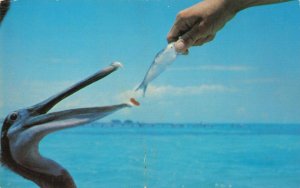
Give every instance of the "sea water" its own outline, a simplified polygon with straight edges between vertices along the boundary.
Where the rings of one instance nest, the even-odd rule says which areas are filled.
[[[73,129],[63,131],[49,135],[41,142],[40,149],[42,154],[56,161],[69,170],[79,188],[121,188],[125,187],[132,188],[178,188],[211,188],[300,188],[300,125],[292,124],[161,124],[131,123],[96,123]],[[33,188],[38,186],[22,178],[1,166],[0,171],[0,188]]]

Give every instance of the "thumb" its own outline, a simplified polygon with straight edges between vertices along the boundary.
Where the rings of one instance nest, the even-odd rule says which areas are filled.
[[[207,27],[206,27],[202,24],[199,25],[197,24],[188,31],[182,35],[178,41],[176,42],[175,47],[177,50],[178,51],[183,52],[181,51],[186,51],[189,47],[193,46],[193,45],[199,38],[203,38],[207,36],[208,35],[208,31]]]

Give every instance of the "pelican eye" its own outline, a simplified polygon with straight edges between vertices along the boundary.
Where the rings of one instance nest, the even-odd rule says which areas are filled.
[[[18,114],[15,112],[10,115],[10,120],[14,121],[18,118]]]

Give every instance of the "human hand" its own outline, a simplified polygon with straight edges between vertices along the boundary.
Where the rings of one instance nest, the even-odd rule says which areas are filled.
[[[216,34],[237,12],[234,5],[231,3],[234,1],[222,0],[205,0],[193,6],[182,11],[177,15],[176,20],[167,37],[168,42],[172,42],[176,41],[175,46],[178,52],[187,53],[188,48],[192,46],[199,46],[212,40],[213,40]]]

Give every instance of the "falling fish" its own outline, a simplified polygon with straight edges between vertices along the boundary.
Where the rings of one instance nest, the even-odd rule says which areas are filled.
[[[146,74],[143,81],[142,82],[136,90],[142,89],[143,90],[143,94],[145,97],[145,94],[148,84],[156,78],[170,65],[171,65],[176,58],[179,53],[176,51],[174,43],[169,43],[166,48],[162,50],[155,56],[154,60]]]

